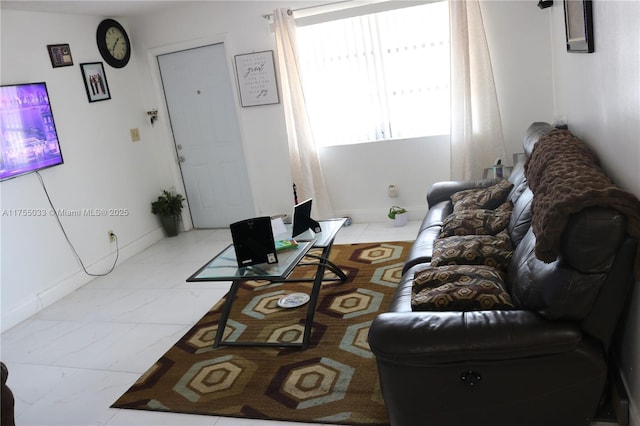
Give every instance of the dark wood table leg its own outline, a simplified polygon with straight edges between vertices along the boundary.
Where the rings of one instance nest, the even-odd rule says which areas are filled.
[[[215,338],[214,342],[213,347],[216,348],[221,344],[224,333],[226,326],[231,310],[232,305],[238,290],[239,285],[239,281],[233,281],[230,289],[226,296],[225,304],[224,304],[220,319],[218,323],[218,327]]]

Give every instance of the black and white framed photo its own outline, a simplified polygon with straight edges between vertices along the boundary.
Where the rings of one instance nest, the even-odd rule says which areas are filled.
[[[111,99],[111,97],[104,69],[102,62],[95,62],[91,63],[84,63],[80,64],[84,83],[89,102],[96,102]]]
[[[566,40],[567,52],[591,53],[594,52],[594,40],[592,10],[592,0],[564,0]]]
[[[241,105],[244,107],[273,104],[279,103],[279,99],[274,62],[273,51],[264,51],[260,52],[236,55],[235,60],[237,79],[240,93]]]
[[[54,68],[60,67],[71,66],[73,65],[73,61],[69,44],[52,44],[47,46],[48,52],[50,57],[51,63]]]

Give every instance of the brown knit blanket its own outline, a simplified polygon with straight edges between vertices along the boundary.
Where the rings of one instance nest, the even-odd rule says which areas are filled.
[[[529,186],[534,195],[532,203],[532,226],[536,239],[535,253],[537,258],[547,263],[554,261],[558,256],[562,234],[570,215],[590,206],[603,206],[612,208],[627,216],[627,233],[640,241],[640,201],[634,195],[615,186],[600,167],[597,158],[582,141],[566,130],[553,130],[539,140],[525,166],[525,172]],[[640,248],[635,261],[635,275],[640,278]]]

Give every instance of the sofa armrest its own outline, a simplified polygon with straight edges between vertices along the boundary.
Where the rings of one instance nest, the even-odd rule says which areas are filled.
[[[461,181],[442,181],[434,183],[429,189],[426,197],[428,206],[432,206],[440,202],[449,200],[452,194],[464,190],[475,188],[481,188],[488,187],[497,183],[500,179],[493,178],[492,179]]]
[[[583,338],[578,323],[559,321],[549,321],[530,311],[515,310],[511,311],[490,311],[450,312],[390,312],[379,315],[371,325],[369,333],[369,344],[376,357],[394,363],[406,365],[420,365],[477,360],[498,360],[536,356],[566,352],[575,349]]]

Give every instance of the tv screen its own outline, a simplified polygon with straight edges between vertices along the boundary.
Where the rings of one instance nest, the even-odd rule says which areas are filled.
[[[0,86],[0,181],[64,163],[59,144],[58,137],[50,103],[46,83],[34,83]]]

